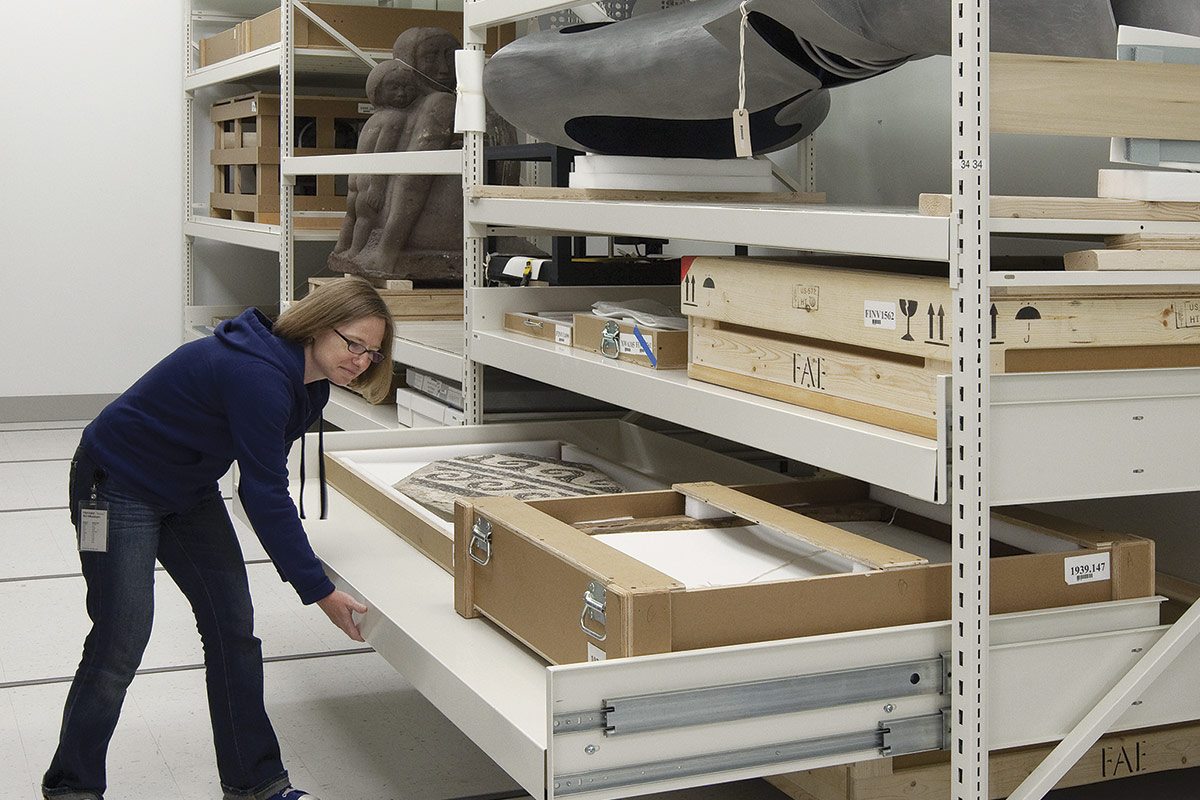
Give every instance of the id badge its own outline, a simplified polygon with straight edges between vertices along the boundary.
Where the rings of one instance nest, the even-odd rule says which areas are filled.
[[[79,548],[80,552],[107,552],[107,520],[108,508],[107,503],[100,501],[90,501],[80,504],[80,527]]]

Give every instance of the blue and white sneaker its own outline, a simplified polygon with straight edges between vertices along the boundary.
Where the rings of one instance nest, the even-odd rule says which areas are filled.
[[[270,796],[267,800],[319,800],[311,793],[288,786],[288,787]]]

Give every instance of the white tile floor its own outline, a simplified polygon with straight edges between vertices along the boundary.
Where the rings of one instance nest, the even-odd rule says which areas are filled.
[[[266,657],[267,701],[293,781],[327,800],[444,800],[485,795],[523,796],[515,784],[380,657],[345,638],[313,607],[304,607],[280,580],[251,532],[239,526]],[[37,800],[40,778],[55,747],[62,706],[88,624],[83,604],[84,588],[65,507],[67,468],[83,423],[0,425],[0,692],[0,800]],[[142,667],[173,669],[140,675],[133,683],[110,751],[108,800],[217,800],[221,795],[216,777],[204,694],[199,641],[185,600],[161,570],[156,586],[156,623]],[[654,796],[654,800],[783,800],[784,796],[759,780]]]

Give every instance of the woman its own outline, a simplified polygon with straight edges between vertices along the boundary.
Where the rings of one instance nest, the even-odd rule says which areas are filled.
[[[214,336],[183,345],[148,372],[86,427],[71,467],[70,511],[80,537],[80,555],[92,625],[65,707],[58,749],[42,783],[45,798],[100,800],[106,787],[105,756],[124,698],[151,633],[155,559],[190,600],[203,642],[208,695],[220,780],[227,800],[298,800],[312,796],[291,787],[264,704],[261,642],[253,635],[253,611],[242,553],[216,481],[238,460],[239,494],[256,533],[284,580],[290,582],[304,604],[316,603],[352,640],[364,640],[351,614],[367,608],[332,585],[312,550],[288,491],[287,455],[291,444],[317,421],[329,395],[329,383],[356,387],[373,400],[390,390],[393,323],[386,305],[366,280],[347,278],[323,285],[285,311],[274,325],[255,308],[217,326]]]

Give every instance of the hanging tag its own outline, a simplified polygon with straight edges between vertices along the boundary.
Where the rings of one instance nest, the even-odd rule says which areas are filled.
[[[732,117],[735,152],[737,157],[749,157],[753,155],[751,142],[749,114],[745,108],[738,108],[733,111]]]
[[[107,503],[95,501],[81,503],[80,512],[79,548],[80,552],[107,552]]]

